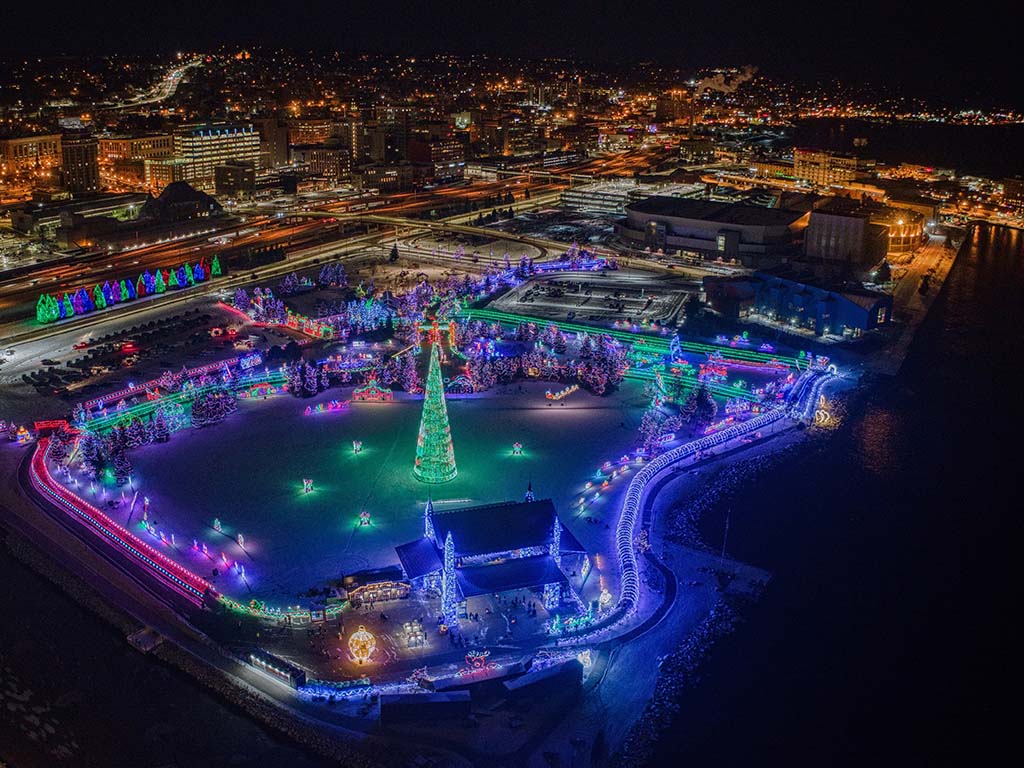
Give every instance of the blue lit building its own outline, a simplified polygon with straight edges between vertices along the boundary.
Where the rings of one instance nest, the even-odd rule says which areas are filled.
[[[704,277],[704,287],[708,304],[723,316],[738,319],[757,316],[822,335],[826,334],[856,336],[886,325],[892,321],[892,295],[860,288],[827,287],[807,282],[787,273],[764,271],[741,277]]]
[[[584,548],[560,520],[550,499],[518,502],[512,501],[440,512],[429,501],[424,513],[424,534],[421,538],[395,548],[405,576],[414,588],[433,588],[441,590],[444,613],[465,615],[467,599],[523,589],[536,591],[546,607],[553,608],[566,598],[573,604],[580,604],[564,568],[572,562],[572,571],[584,579],[591,565]]]

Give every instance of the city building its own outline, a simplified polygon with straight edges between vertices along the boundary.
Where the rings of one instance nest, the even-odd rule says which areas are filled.
[[[253,121],[260,137],[260,152],[258,167],[262,170],[270,170],[289,163],[289,129],[286,123],[275,117],[273,118],[262,118]]]
[[[169,133],[145,133],[141,134],[98,134],[98,150],[101,180],[107,185],[114,188],[129,186],[143,187],[146,183],[145,164],[147,160],[170,158],[173,154],[173,136]]]
[[[148,199],[147,194],[137,193],[103,195],[85,200],[66,200],[49,203],[27,203],[11,210],[10,214],[12,227],[15,231],[42,239],[51,239],[60,225],[62,214],[75,214],[86,218],[108,216],[121,220],[129,220],[134,219]]]
[[[888,228],[872,222],[869,213],[857,211],[830,210],[826,208],[811,211],[808,225],[804,235],[804,251],[806,259],[812,265],[822,267],[822,272],[851,273],[862,272],[879,264],[888,252]]]
[[[216,194],[238,199],[252,197],[256,190],[256,171],[254,163],[247,161],[237,160],[218,165],[215,169],[215,186]]]
[[[170,157],[169,158],[147,159],[143,161],[143,181],[146,188],[157,194],[168,185],[175,182],[187,180],[188,176],[189,161],[182,158]]]
[[[291,155],[292,163],[304,165],[310,173],[321,176],[334,187],[351,179],[352,164],[350,151],[347,145],[340,140],[334,139],[322,144],[300,145],[291,147]]]
[[[701,137],[691,137],[682,139],[679,144],[679,151],[681,159],[688,164],[706,164],[716,161],[716,156],[715,145],[710,139]]]
[[[353,171],[353,180],[359,188],[366,190],[375,189],[384,192],[408,191],[413,189],[417,182],[423,178],[424,168],[407,163],[372,163],[360,166]]]
[[[61,146],[62,158],[61,177],[65,188],[73,194],[94,194],[100,191],[101,186],[100,181],[98,153],[98,140],[90,131],[66,131],[62,137]]]
[[[6,138],[0,136],[0,179],[15,177],[29,177],[44,179],[61,166],[61,134],[46,134],[44,135],[18,136]]]
[[[691,110],[691,100],[688,92],[684,90],[674,89],[658,95],[655,107],[655,120],[658,124],[684,120],[689,122]]]
[[[357,164],[368,158],[368,151],[365,135],[366,127],[363,120],[358,117],[349,117],[335,123],[334,136],[342,141],[349,149],[352,164]]]
[[[868,172],[874,168],[874,162],[851,155],[810,148],[794,148],[793,175],[797,178],[821,186],[840,185],[866,177]]]
[[[379,162],[396,162],[407,159],[408,144],[416,116],[416,108],[411,105],[384,105],[374,108],[374,119],[367,125],[369,136],[369,158]]]
[[[635,247],[655,250],[676,251],[709,259],[736,260],[746,266],[759,268],[785,262],[799,254],[802,235],[810,217],[809,212],[791,211],[758,207],[740,203],[722,203],[676,197],[655,196],[625,206],[626,218],[618,222],[616,229],[621,238]]]
[[[561,197],[562,206],[570,210],[597,213],[623,215],[628,204],[638,202],[654,195],[695,198],[703,194],[704,184],[647,184],[629,180],[617,180],[596,182],[572,187],[562,192]]]
[[[448,182],[462,179],[465,174],[465,150],[461,142],[453,138],[445,138],[436,137],[425,139],[411,139],[408,148],[408,157],[411,162],[424,164],[429,166],[428,174],[430,178],[439,183]]]
[[[795,168],[794,161],[777,158],[754,158],[749,162],[749,166],[756,177],[761,178],[790,180],[795,178]]]
[[[186,126],[174,132],[174,158],[184,162],[181,180],[189,181],[195,186],[205,189],[213,189],[216,166],[232,160],[240,160],[258,163],[260,154],[260,137],[252,124],[210,123]]]
[[[888,237],[888,254],[895,255],[911,253],[921,247],[927,238],[926,227],[926,221],[923,214],[911,209],[888,206],[872,206],[871,223],[885,227]]]
[[[1024,209],[1024,177],[1015,177],[1011,178],[1005,178],[1002,183],[1003,189],[1003,204],[1019,211]]]
[[[749,276],[705,277],[703,282],[708,304],[720,314],[735,319],[762,320],[821,335],[856,337],[891,323],[893,300],[890,294],[858,288],[830,288],[808,282],[782,269],[758,272]]]
[[[334,122],[329,118],[296,118],[288,121],[288,144],[293,145],[304,145],[324,143],[331,138],[334,130]]]
[[[130,160],[134,161],[173,156],[174,148],[173,136],[168,133],[152,133],[139,135],[119,134],[107,134],[98,136],[98,147],[100,164],[113,164],[119,161]]]

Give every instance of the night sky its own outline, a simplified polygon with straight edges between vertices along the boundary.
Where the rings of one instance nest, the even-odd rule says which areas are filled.
[[[898,86],[910,95],[943,96],[968,103],[986,100],[1022,106],[1024,91],[1016,65],[1020,19],[1007,3],[1004,11],[992,10],[989,3],[962,4],[963,12],[943,13],[941,4],[835,0],[764,0],[760,3],[710,2],[582,2],[575,0],[457,3],[391,1],[346,3],[341,0],[237,3],[219,0],[175,0],[167,3],[139,4],[62,2],[47,6],[47,13],[28,3],[12,3],[4,10],[5,36],[6,49],[37,52],[92,52],[208,50],[222,44],[236,44],[421,54],[434,51],[501,53],[528,56],[563,56],[619,63],[647,59],[687,67],[756,64],[768,75],[808,81],[833,78]]]

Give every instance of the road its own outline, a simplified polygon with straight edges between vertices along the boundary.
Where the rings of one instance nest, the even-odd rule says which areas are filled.
[[[149,89],[126,101],[107,105],[100,105],[100,109],[111,109],[115,110],[136,108],[142,106],[159,103],[173,96],[177,90],[188,70],[195,67],[201,66],[203,61],[201,57],[195,57],[183,65],[177,65],[171,68],[165,76]]]
[[[916,333],[917,328],[927,315],[932,303],[938,295],[957,255],[957,250],[945,246],[945,238],[930,234],[927,244],[915,254],[904,275],[893,291],[893,317],[904,324],[898,340],[870,358],[869,367],[874,371],[888,375],[895,375],[899,370]],[[920,292],[924,276],[928,276],[928,290],[924,293]]]

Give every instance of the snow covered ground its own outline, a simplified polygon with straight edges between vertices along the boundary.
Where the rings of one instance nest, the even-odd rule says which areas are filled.
[[[547,383],[512,385],[478,396],[448,398],[448,408],[459,474],[451,483],[429,487],[413,479],[412,468],[422,400],[398,395],[393,403],[355,403],[347,410],[304,415],[305,407],[333,398],[346,399],[351,390],[332,389],[311,400],[280,396],[263,401],[241,401],[239,411],[219,425],[176,433],[168,444],[148,446],[133,452],[134,482],[141,492],[132,520],[141,521],[141,494],[151,498],[149,517],[158,531],[176,535],[176,557],[202,575],[211,576],[215,567],[221,572],[213,581],[222,592],[240,600],[261,599],[274,606],[306,603],[300,596],[352,571],[398,563],[393,547],[422,535],[422,512],[429,489],[438,510],[521,499],[530,481],[538,498],[552,497],[564,521],[591,552],[612,553],[615,516],[629,473],[622,475],[592,501],[599,485],[594,473],[607,460],[615,460],[635,447],[639,420],[646,402],[641,385],[627,381],[619,392],[602,398],[579,392],[550,406],[544,395]],[[617,577],[614,557],[601,557],[595,585],[602,581],[616,594]],[[224,569],[220,553],[245,565],[245,577]],[[582,515],[576,505],[588,480],[595,482]],[[359,526],[359,514],[364,509],[371,514],[371,526]],[[302,478],[314,480],[314,493],[302,493]],[[193,539],[208,546],[208,556],[192,548]],[[127,521],[127,504],[114,509],[115,516]],[[523,443],[523,455],[513,455],[512,443]],[[363,450],[355,455],[351,441],[362,440]],[[214,518],[221,520],[222,533],[213,529]],[[239,532],[244,536],[244,550],[236,543]]]

